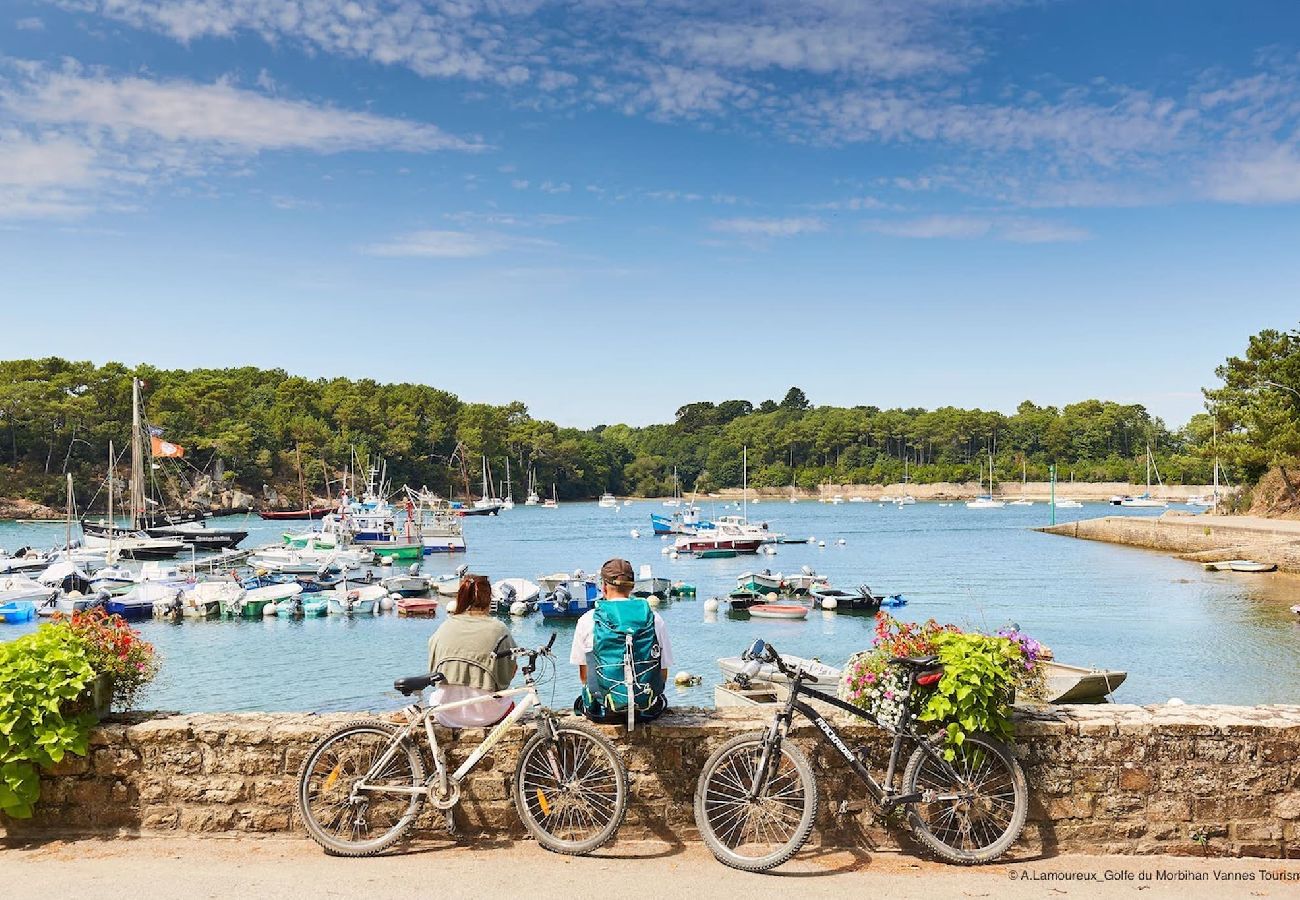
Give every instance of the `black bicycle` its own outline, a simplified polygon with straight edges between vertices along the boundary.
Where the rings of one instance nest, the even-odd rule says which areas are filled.
[[[920,695],[937,683],[943,672],[936,656],[891,660],[907,674],[907,693],[898,725],[892,729],[861,708],[804,686],[818,681],[800,665],[790,667],[770,644],[758,639],[742,656],[748,662],[741,677],[754,677],[766,663],[788,678],[789,695],[768,729],[737,736],[712,753],[700,775],[695,796],[695,820],[705,841],[719,862],[746,871],[767,871],[789,860],[807,840],[816,819],[818,800],[816,777],[805,755],[787,736],[797,709],[844,758],[884,812],[904,807],[913,835],[937,856],[952,863],[973,864],[992,861],[1007,851],[1023,829],[1028,803],[1026,780],[1020,766],[1007,746],[985,734],[967,734],[951,760],[945,759],[945,732],[927,736],[915,731]],[[883,784],[876,781],[862,759],[815,708],[800,700],[809,696],[891,731],[894,735]],[[904,748],[915,745],[900,778],[897,773]]]

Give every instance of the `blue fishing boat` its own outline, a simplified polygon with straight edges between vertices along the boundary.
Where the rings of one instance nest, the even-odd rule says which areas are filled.
[[[594,609],[599,596],[599,589],[593,581],[576,579],[562,582],[550,593],[540,599],[538,606],[543,618],[577,618]]]

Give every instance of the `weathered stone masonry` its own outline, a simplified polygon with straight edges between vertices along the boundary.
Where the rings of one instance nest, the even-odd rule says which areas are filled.
[[[1054,852],[1166,853],[1290,856],[1300,854],[1300,706],[1230,707],[1099,707],[1058,707],[1019,717],[1018,746],[1031,788],[1031,811],[1023,842],[1027,849]],[[271,833],[295,830],[294,788],[298,767],[313,740],[352,715],[136,715],[107,720],[94,733],[89,757],[68,759],[42,781],[42,800],[35,819],[21,823],[0,818],[0,833],[14,839],[73,834]],[[685,710],[627,735],[611,727],[631,770],[632,800],[622,837],[695,841],[692,807],[695,780],[708,754],[730,736],[764,726],[766,718]],[[818,770],[822,794],[816,838],[823,844],[883,848],[907,846],[906,830],[877,823],[871,808],[839,814],[841,801],[862,801],[866,796],[834,749],[816,740],[806,723],[793,733]],[[508,793],[516,756],[528,732],[521,728],[500,745],[470,780],[457,816],[463,831],[516,837],[522,832]],[[885,742],[879,732],[844,721],[843,733],[883,762]],[[484,736],[480,729],[441,733],[454,765]],[[433,835],[441,829],[441,818],[429,806],[422,824]]]

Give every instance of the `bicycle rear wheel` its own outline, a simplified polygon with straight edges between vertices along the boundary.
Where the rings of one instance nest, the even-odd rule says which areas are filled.
[[[397,726],[377,721],[363,721],[346,724],[320,739],[305,759],[299,771],[298,798],[299,810],[308,834],[330,854],[355,857],[375,855],[398,841],[416,821],[425,801],[425,795],[354,791],[354,786],[373,768],[394,741]],[[423,762],[416,746],[404,741],[379,773],[367,782],[371,786],[422,787],[424,780]]]
[[[548,723],[543,722],[521,752],[514,780],[515,801],[520,818],[527,829],[542,846],[554,852],[573,855],[590,853],[607,843],[616,833],[626,814],[628,798],[628,777],[621,758],[614,746],[592,726],[579,721],[558,724],[556,740],[552,741]]]
[[[766,731],[741,735],[727,742],[708,759],[698,781],[695,797],[695,821],[707,846],[718,860],[731,867],[752,872],[770,870],[791,858],[807,840],[815,821],[817,809],[816,779],[806,757],[793,743],[782,741],[780,754],[769,760],[768,774],[762,794],[752,799],[749,795],[761,762],[767,737]]]
[[[945,765],[935,758],[943,749],[935,746],[930,753],[918,746],[911,756],[903,774],[904,793],[920,792],[936,796],[932,802],[914,804],[908,813],[913,834],[928,848],[945,861],[963,864],[974,864],[992,861],[1006,852],[1019,835],[1024,825],[1028,804],[1027,784],[1022,769],[1008,748],[988,735],[969,734],[955,750],[955,758]]]

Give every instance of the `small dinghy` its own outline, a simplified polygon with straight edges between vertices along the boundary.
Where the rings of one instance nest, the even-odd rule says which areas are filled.
[[[747,611],[751,617],[762,618],[796,620],[806,618],[809,608],[800,604],[768,603],[751,605]]]
[[[431,586],[431,579],[427,576],[419,573],[419,564],[413,564],[406,574],[388,576],[381,579],[380,583],[389,594],[397,593],[404,597],[416,597],[428,593]]]
[[[430,597],[404,597],[396,601],[396,610],[398,615],[412,617],[422,616],[427,617],[436,615],[438,607],[438,600]]]
[[[246,590],[242,597],[225,607],[227,615],[248,619],[259,619],[267,614],[268,607],[275,613],[277,603],[302,593],[302,587],[294,581],[289,583],[271,584]]]
[[[818,679],[819,685],[823,690],[833,691],[841,677],[841,670],[816,660],[783,654],[782,659],[790,669],[801,668]],[[779,671],[774,663],[763,663],[756,674],[752,676],[752,681],[782,684],[788,683],[787,677]],[[750,662],[736,656],[717,659],[721,672],[729,680],[734,679]]]
[[[581,579],[573,579],[559,585],[536,604],[544,618],[562,618],[571,619],[578,618],[587,612],[594,609],[599,596],[599,590],[594,582]]]
[[[745,611],[755,605],[767,602],[767,593],[761,593],[745,588],[736,588],[728,594],[728,603],[732,611],[739,612]]]
[[[278,601],[275,605],[275,612],[278,617],[317,617],[326,615],[328,611],[328,601],[319,591],[311,593],[304,592],[283,600]]]
[[[0,606],[0,621],[9,624],[17,624],[31,621],[36,615],[36,604],[29,600],[14,600]]]
[[[351,587],[345,584],[336,587],[329,598],[329,612],[333,614],[354,615],[373,615],[379,611],[379,603],[388,595],[381,584],[368,584]]]
[[[1046,664],[1046,701],[1052,704],[1100,702],[1116,689],[1123,684],[1127,677],[1127,671],[1097,669],[1049,661]]]
[[[31,601],[33,605],[41,604],[56,597],[59,592],[59,588],[47,584],[43,584],[25,575],[16,574],[0,576],[0,604],[23,601]]]

